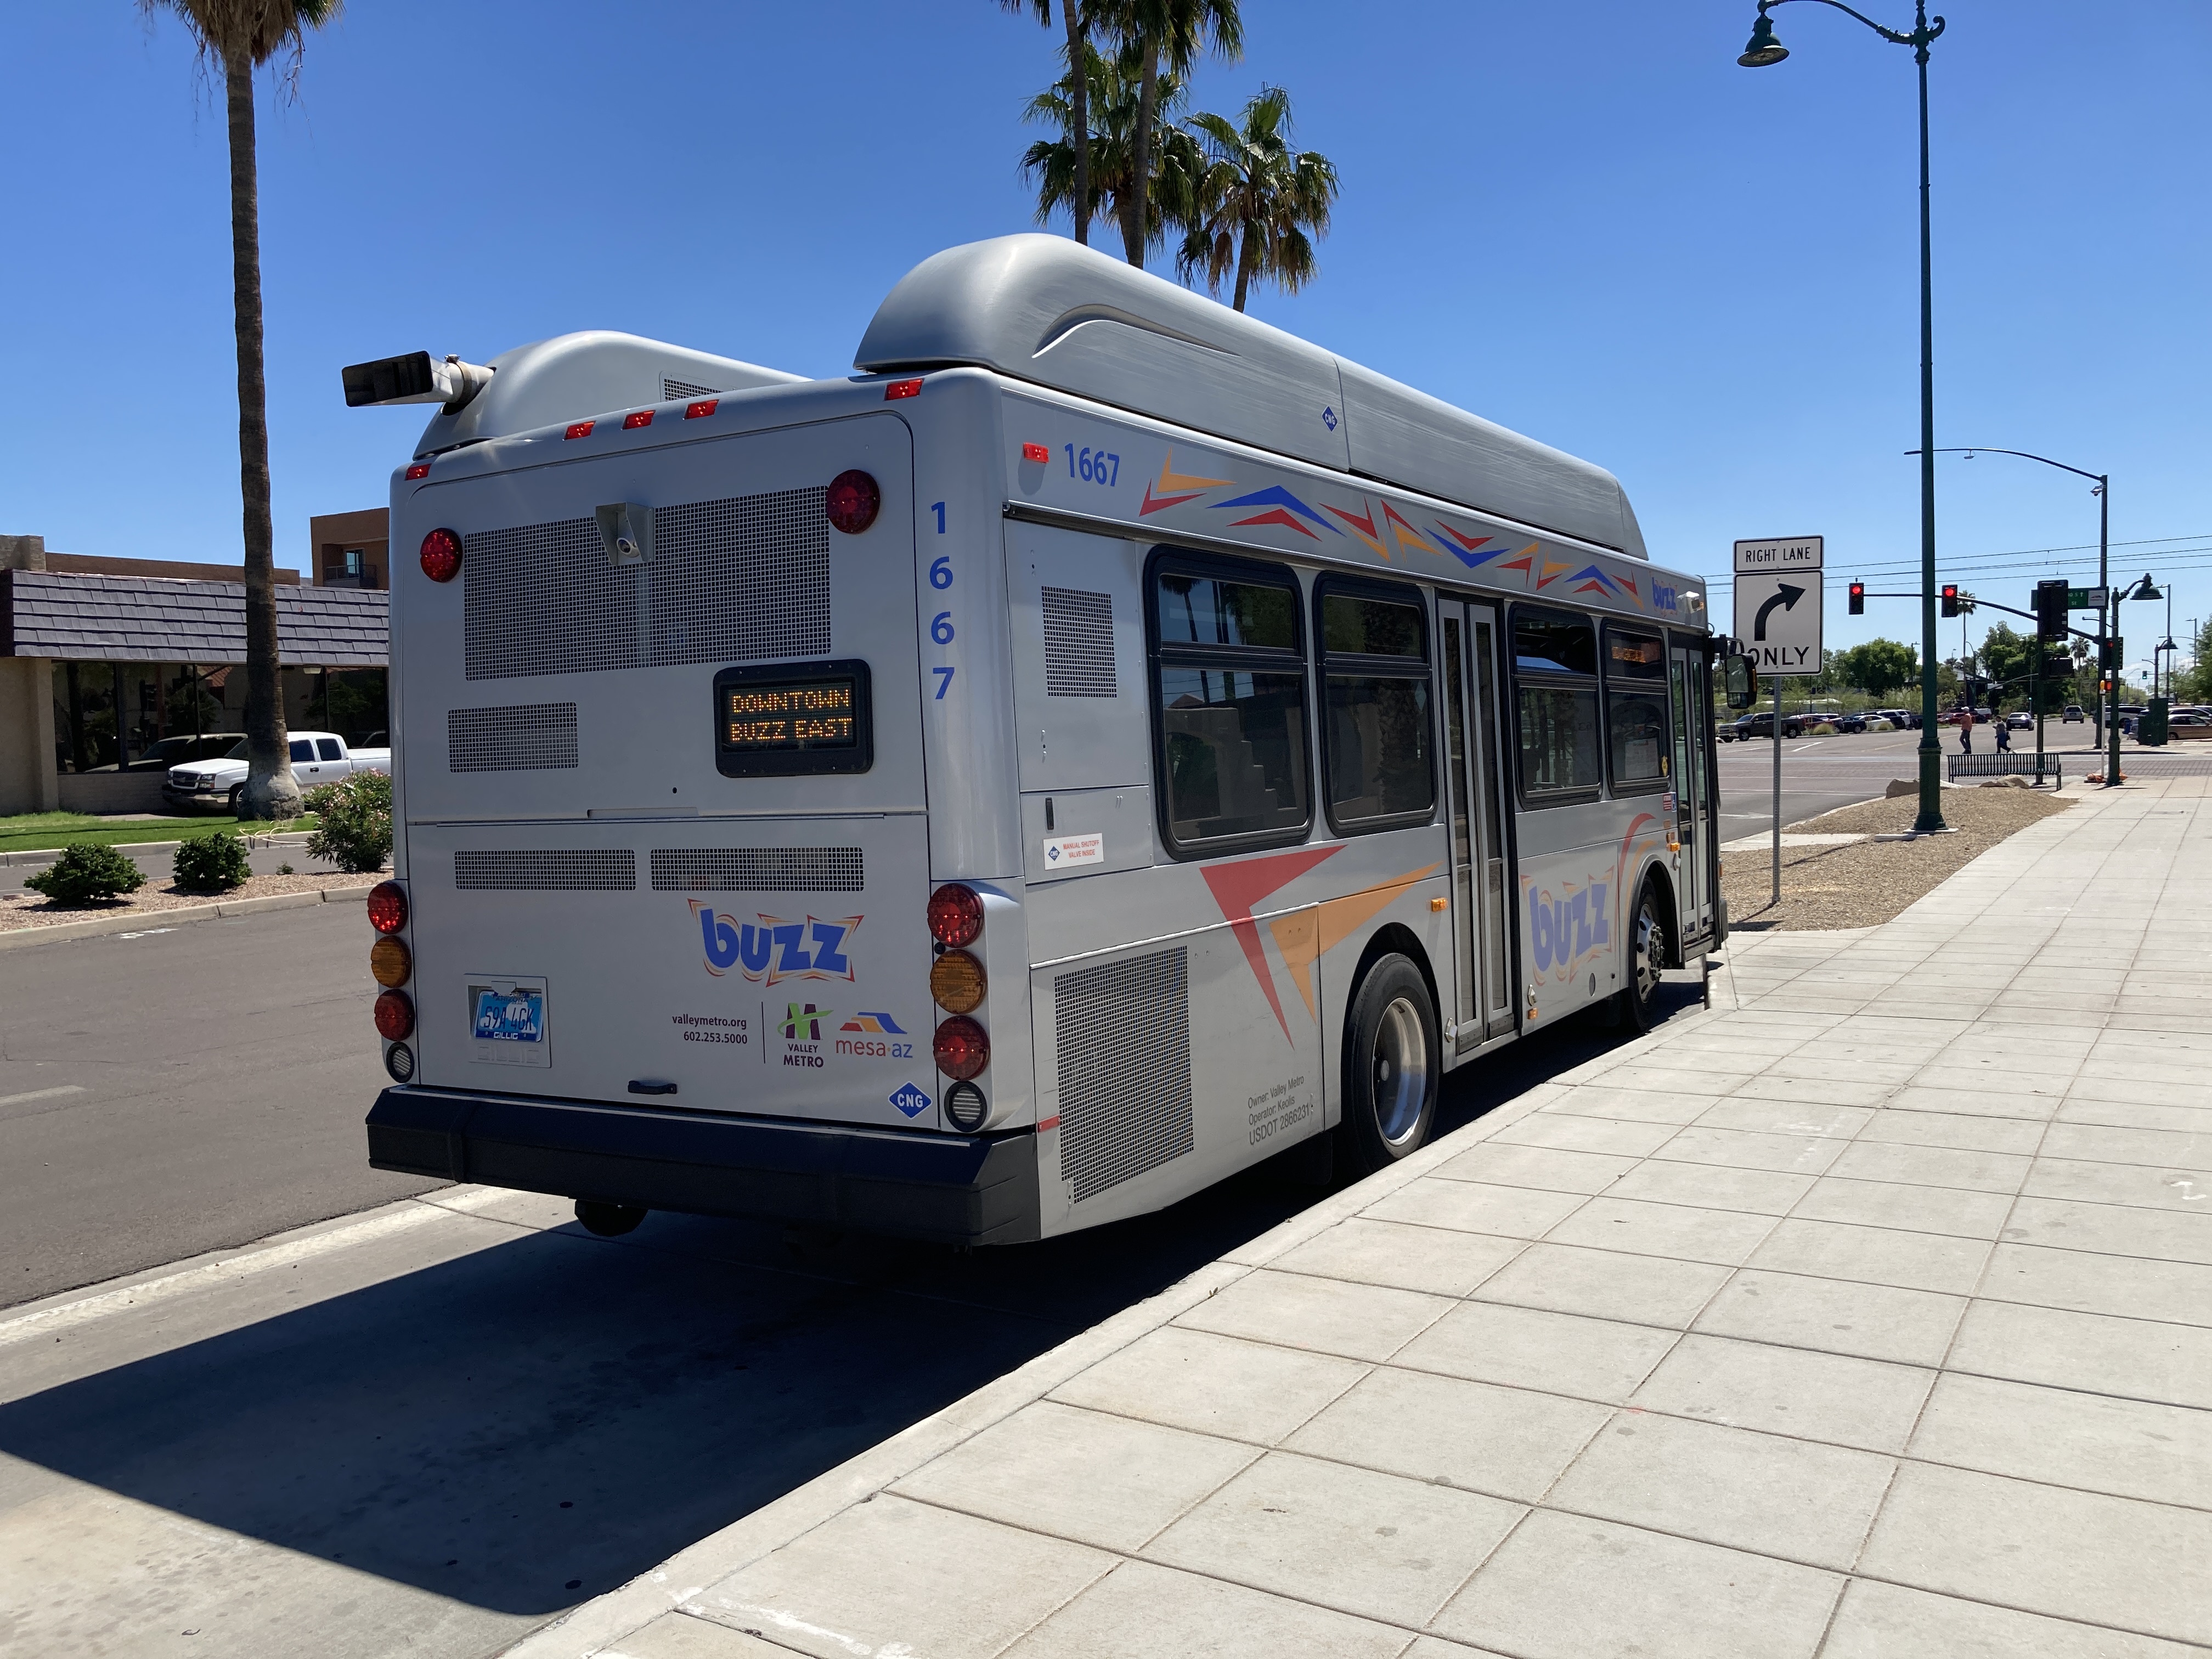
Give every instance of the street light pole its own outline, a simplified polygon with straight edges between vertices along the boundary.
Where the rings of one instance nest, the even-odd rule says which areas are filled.
[[[1838,0],[1818,0],[1866,25],[1887,42],[1913,48],[1918,82],[1920,158],[1920,290],[1922,458],[1922,733],[1918,750],[1919,769],[1918,813],[1912,830],[1916,834],[1942,833],[1947,828],[1941,810],[1941,749],[1936,705],[1937,606],[1936,603],[1932,325],[1932,271],[1927,64],[1929,45],[1945,31],[1945,20],[1939,15],[1930,24],[1924,0],[1916,0],[1915,27],[1909,35],[1885,27]],[[1758,15],[1747,47],[1737,61],[1743,67],[1765,67],[1783,61],[1789,54],[1774,36],[1769,12],[1790,0],[1758,0]]]

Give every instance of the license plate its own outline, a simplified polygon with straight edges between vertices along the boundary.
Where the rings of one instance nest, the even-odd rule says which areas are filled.
[[[538,1044],[544,1041],[544,992],[526,988],[490,988],[478,987],[475,988],[473,1035],[477,1040],[507,1043]]]

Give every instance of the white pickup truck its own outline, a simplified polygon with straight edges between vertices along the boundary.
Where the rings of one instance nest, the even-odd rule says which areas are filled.
[[[235,815],[238,794],[248,777],[247,745],[243,740],[222,757],[191,763],[171,769],[161,792],[172,807],[191,810],[221,808]],[[351,749],[341,737],[325,732],[293,732],[289,738],[293,775],[303,793],[317,786],[338,781],[359,772],[391,773],[390,748]]]

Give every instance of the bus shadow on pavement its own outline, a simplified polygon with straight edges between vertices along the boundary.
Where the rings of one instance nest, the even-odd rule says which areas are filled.
[[[1032,1245],[959,1255],[940,1248],[859,1236],[796,1236],[771,1225],[657,1215],[624,1241],[597,1241],[574,1226],[536,1233],[52,1388],[0,1407],[0,1450],[58,1474],[210,1525],[501,1614],[549,1616],[623,1582],[1291,1216],[1319,1194],[1263,1165],[1158,1214]],[[1621,1033],[1577,1020],[1447,1079],[1439,1133],[1617,1043]],[[1670,1013],[1696,1006],[1694,983],[1664,989]]]

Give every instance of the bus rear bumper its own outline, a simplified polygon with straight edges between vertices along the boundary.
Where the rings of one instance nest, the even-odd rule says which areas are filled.
[[[1019,1243],[1038,1237],[1040,1216],[1035,1136],[1028,1130],[977,1136],[891,1130],[402,1085],[385,1089],[365,1121],[373,1168],[676,1212],[776,1219],[968,1244]]]

